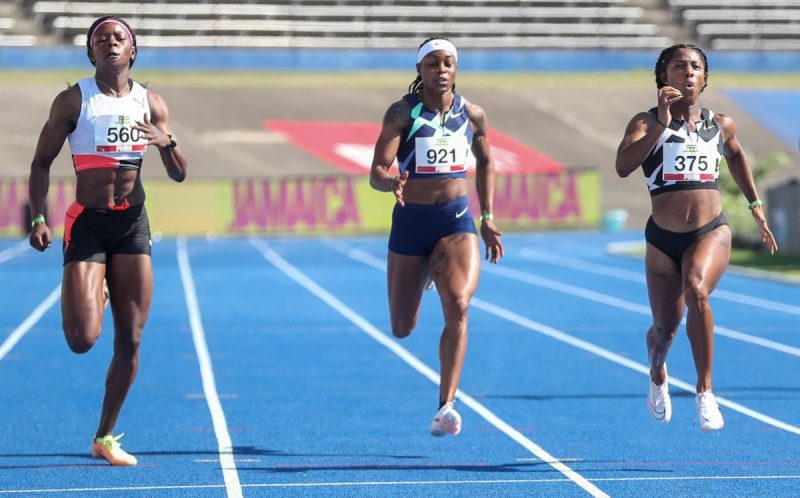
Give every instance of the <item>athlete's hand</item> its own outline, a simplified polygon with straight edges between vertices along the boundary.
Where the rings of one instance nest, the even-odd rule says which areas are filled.
[[[496,263],[504,256],[504,248],[500,240],[501,233],[495,226],[493,220],[481,220],[480,230],[485,246],[485,258],[492,263]]]
[[[396,199],[396,201],[401,207],[404,206],[403,194],[403,190],[409,176],[408,171],[404,171],[401,175],[397,176],[392,179],[392,191]]]
[[[44,223],[36,223],[33,227],[29,239],[30,245],[34,248],[40,251],[43,251],[51,246],[51,233],[49,227]]]
[[[676,88],[669,86],[664,86],[657,91],[658,102],[658,118],[661,123],[668,125],[672,120],[670,106],[674,103],[683,98],[682,93]]]
[[[774,254],[778,249],[776,240],[768,225],[762,206],[758,206],[752,210],[751,213],[756,222],[759,226],[761,233],[761,239],[765,246],[770,250],[770,254]]]
[[[142,121],[137,121],[134,127],[136,129],[143,133],[144,138],[148,140],[148,145],[154,145],[160,148],[170,146],[171,140],[169,136],[150,121],[147,113],[145,113]]]

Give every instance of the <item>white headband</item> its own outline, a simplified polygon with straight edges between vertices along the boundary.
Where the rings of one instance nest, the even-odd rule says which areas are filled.
[[[425,56],[434,51],[439,50],[444,50],[452,54],[457,63],[457,51],[454,45],[450,41],[441,39],[435,39],[429,41],[419,48],[417,56],[417,63],[420,63]]]

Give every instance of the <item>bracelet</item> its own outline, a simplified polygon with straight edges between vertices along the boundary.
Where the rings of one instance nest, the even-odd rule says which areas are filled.
[[[664,126],[665,130],[667,128],[669,128],[668,125],[660,121],[660,118],[659,120],[657,116],[656,118],[657,122],[663,126]]]
[[[38,215],[32,219],[31,226],[32,227],[33,227],[37,224],[40,223],[44,224],[46,221],[45,222],[45,217],[42,215]]]
[[[491,213],[485,213],[480,216],[480,220],[483,221],[488,220],[492,220],[494,219],[494,215]]]
[[[748,204],[748,209],[752,211],[755,208],[759,206],[763,206],[764,204],[763,200],[757,199],[756,200]]]

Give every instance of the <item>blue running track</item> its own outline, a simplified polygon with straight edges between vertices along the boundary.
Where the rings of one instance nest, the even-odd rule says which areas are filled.
[[[139,458],[138,468],[113,468],[90,457],[89,444],[96,427],[113,337],[108,313],[102,338],[87,355],[75,355],[68,351],[60,328],[60,253],[54,248],[41,255],[17,240],[0,240],[0,496],[71,497],[587,496],[800,496],[800,285],[729,271],[713,297],[717,328],[714,386],[727,424],[721,432],[702,434],[697,425],[694,395],[695,371],[683,329],[668,359],[674,410],[672,422],[665,426],[650,419],[645,402],[648,383],[644,333],[651,322],[641,260],[612,254],[610,244],[643,240],[640,232],[507,234],[507,257],[497,266],[485,264],[470,314],[470,340],[458,404],[465,425],[459,437],[433,438],[426,432],[437,405],[438,340],[443,322],[436,292],[425,293],[419,327],[404,341],[390,337],[385,280],[386,237],[294,238],[164,239],[153,246],[156,287],[152,312],[143,337],[139,375],[116,426],[125,448]]]

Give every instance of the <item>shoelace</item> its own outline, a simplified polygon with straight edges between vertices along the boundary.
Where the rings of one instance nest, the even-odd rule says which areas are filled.
[[[124,432],[116,436],[110,435],[95,439],[95,443],[98,443],[103,445],[110,449],[112,449],[121,446],[119,440],[124,436]]]

